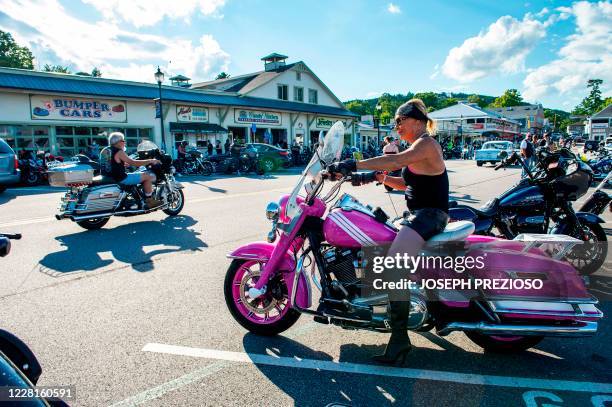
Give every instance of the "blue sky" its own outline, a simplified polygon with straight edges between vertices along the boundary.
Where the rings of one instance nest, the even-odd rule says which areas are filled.
[[[0,0],[0,29],[11,32],[18,41],[32,49],[41,68],[45,63],[69,65],[74,70],[91,70],[93,66],[99,66],[105,77],[151,82],[156,65],[160,65],[170,74],[183,73],[197,81],[209,80],[222,70],[236,76],[262,69],[261,57],[274,51],[290,56],[289,62],[303,60],[342,100],[375,97],[384,92],[453,91],[498,95],[508,88],[518,88],[529,101],[538,101],[549,107],[571,110],[586,94],[586,80],[593,77],[604,79],[604,93],[610,94],[612,79],[612,5],[611,1],[589,2],[538,0],[501,2],[472,0],[453,1],[375,0],[308,1],[236,0],[5,0]]]

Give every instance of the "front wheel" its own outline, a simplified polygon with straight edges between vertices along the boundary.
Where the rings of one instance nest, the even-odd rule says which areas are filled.
[[[206,176],[210,176],[213,172],[214,169],[213,168],[212,164],[209,162],[205,162],[201,164],[201,171],[202,175]]]
[[[30,186],[34,186],[39,184],[40,180],[40,176],[38,173],[34,172],[30,172],[25,180],[25,183]]]
[[[110,217],[104,217],[102,218],[88,219],[75,222],[77,223],[77,224],[85,229],[90,230],[96,230],[101,228],[106,225],[107,222],[109,221]]]
[[[511,353],[524,351],[537,345],[543,338],[543,336],[501,336],[487,335],[476,332],[465,332],[466,336],[475,343],[487,351],[499,353]]]
[[[477,166],[479,167],[483,166],[483,162],[481,161],[476,161]]]
[[[275,168],[275,164],[273,160],[268,158],[262,160],[261,164],[265,172],[272,172]]]
[[[391,192],[395,189],[394,188],[387,185],[384,185],[384,189],[385,187],[386,191]]]
[[[175,189],[168,197],[169,204],[167,208],[162,211],[170,216],[175,216],[180,213],[184,206],[184,192],[180,189]]]
[[[7,188],[6,186],[0,185],[0,194],[4,192]]]
[[[300,316],[299,312],[290,307],[288,289],[282,272],[278,274],[269,281],[266,294],[252,300],[248,294],[248,290],[255,286],[261,274],[264,263],[256,260],[234,259],[231,264],[226,275],[224,285],[224,293],[227,306],[234,319],[243,327],[253,333],[266,336],[274,336],[288,329],[297,322]]]

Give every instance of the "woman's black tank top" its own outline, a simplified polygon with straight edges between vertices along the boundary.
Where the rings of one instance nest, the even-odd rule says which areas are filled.
[[[427,208],[435,208],[448,213],[449,187],[448,175],[446,169],[442,174],[436,175],[423,175],[412,173],[408,167],[402,168],[402,178],[404,179],[406,186],[405,196],[408,208],[412,211]]]
[[[117,182],[123,181],[127,176],[125,169],[124,162],[117,163],[115,159],[116,154],[121,150],[115,147],[111,147],[111,175],[113,179]]]

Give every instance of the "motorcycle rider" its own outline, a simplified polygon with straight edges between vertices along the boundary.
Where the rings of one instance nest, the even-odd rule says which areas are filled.
[[[109,135],[108,141],[111,150],[110,163],[110,174],[117,183],[128,186],[142,184],[145,194],[145,203],[150,210],[163,204],[163,202],[156,199],[152,196],[153,190],[153,183],[157,179],[153,173],[139,171],[131,173],[126,173],[126,166],[135,166],[137,167],[150,165],[161,164],[158,159],[136,160],[129,157],[124,150],[126,145],[125,136],[120,132],[114,132]]]
[[[400,153],[387,155],[359,161],[347,160],[329,166],[328,172],[345,174],[359,170],[392,171],[402,168],[401,176],[397,177],[385,175],[377,172],[365,174],[361,177],[361,184],[376,180],[397,190],[404,190],[408,208],[411,213],[401,222],[403,226],[389,249],[388,256],[402,255],[416,256],[427,240],[444,230],[448,221],[449,182],[441,147],[435,139],[431,136],[435,130],[435,123],[428,117],[426,105],[419,99],[412,99],[398,107],[395,116],[395,127],[402,140],[410,143],[410,147]],[[410,308],[410,293],[406,291],[399,292],[395,290],[389,294],[390,301],[388,311],[390,319],[391,335],[383,355],[376,356],[374,360],[380,363],[390,364],[403,360],[411,349],[411,345],[407,332],[408,319]]]
[[[395,154],[399,153],[399,150],[396,144],[391,136],[387,136],[384,140],[385,143],[383,149],[383,154]]]

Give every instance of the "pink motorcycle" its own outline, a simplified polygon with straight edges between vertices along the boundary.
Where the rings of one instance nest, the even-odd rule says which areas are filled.
[[[338,158],[342,150],[344,127],[339,121],[329,131],[290,195],[283,196],[279,203],[269,203],[265,213],[273,225],[267,241],[248,244],[228,254],[232,261],[225,278],[224,289],[227,306],[238,323],[255,334],[273,336],[290,328],[302,314],[313,315],[316,322],[339,325],[344,328],[391,332],[387,313],[388,295],[379,291],[368,291],[366,271],[369,260],[363,251],[391,244],[398,230],[380,208],[374,210],[346,193],[334,200],[347,177],[337,182],[323,195],[325,167]],[[597,300],[588,293],[577,271],[561,257],[579,240],[563,235],[521,235],[511,242],[486,236],[472,235],[474,224],[465,220],[449,224],[444,231],[429,240],[421,255],[425,258],[439,256],[441,246],[450,251],[449,258],[467,257],[485,259],[483,268],[473,265],[462,272],[439,264],[429,265],[415,274],[415,285],[410,287],[410,309],[408,325],[410,330],[427,331],[435,328],[438,335],[444,336],[454,331],[462,331],[479,346],[492,351],[518,351],[530,348],[547,336],[577,337],[595,335],[602,312],[596,308]],[[313,286],[321,292],[316,310],[312,303]]]

